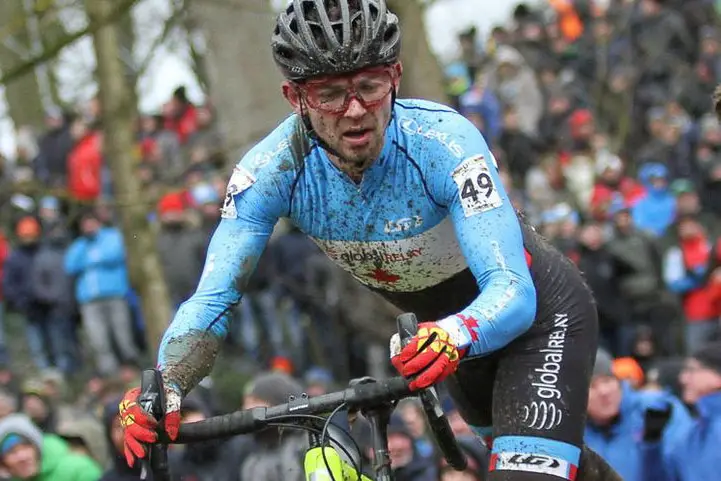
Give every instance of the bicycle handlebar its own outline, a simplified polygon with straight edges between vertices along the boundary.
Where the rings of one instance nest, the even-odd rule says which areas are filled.
[[[329,413],[343,404],[351,410],[371,409],[407,397],[419,395],[430,427],[439,448],[451,467],[459,471],[466,470],[467,461],[452,431],[449,423],[441,408],[439,399],[434,388],[425,389],[418,393],[411,392],[406,379],[402,377],[394,377],[386,380],[356,383],[343,390],[309,398],[306,394],[296,398],[291,398],[288,403],[265,408],[260,407],[209,418],[202,421],[181,424],[178,437],[172,442],[163,431],[158,433],[160,444],[185,444],[255,432],[284,417],[296,415],[320,415]],[[141,390],[148,404],[147,410],[159,417],[157,410],[162,399],[162,379],[154,369],[144,372]],[[400,339],[406,342],[417,332],[417,320],[414,314],[407,313],[396,317]],[[161,479],[167,479],[167,462],[164,453],[151,451],[150,467],[155,472],[161,471]]]
[[[291,400],[287,403],[266,408],[259,407],[210,418],[197,422],[181,424],[178,438],[172,442],[165,436],[161,436],[160,442],[166,444],[183,444],[255,432],[265,427],[281,416],[326,414],[344,403],[351,409],[371,407],[412,395],[406,380],[402,377],[395,377],[388,379],[349,387],[344,390],[313,397],[304,396]]]

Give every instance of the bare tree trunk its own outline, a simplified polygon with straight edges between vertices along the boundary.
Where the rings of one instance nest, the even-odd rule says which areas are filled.
[[[274,18],[269,2],[256,0],[193,0],[190,7],[193,23],[201,28],[207,41],[207,57],[209,82],[212,101],[217,110],[219,123],[224,131],[226,153],[231,162],[236,161],[259,140],[272,130],[290,110],[280,92],[281,77],[274,64],[270,49],[270,37],[272,33]]]
[[[403,36],[401,54],[404,70],[403,78],[400,90],[400,96],[408,98],[418,98],[440,102],[448,101],[443,88],[443,74],[437,59],[431,49],[428,41],[424,19],[424,7],[416,0],[388,0],[388,7],[399,16]]]
[[[27,27],[27,17],[23,0],[0,0],[0,24],[5,34],[0,40],[0,69],[7,71],[11,70],[18,65],[24,63],[33,51]],[[31,70],[23,75],[5,84],[5,96],[8,106],[9,114],[17,128],[25,125],[39,128],[43,125],[44,113],[39,84],[35,70]]]
[[[134,57],[134,53],[136,38],[136,34],[132,16],[132,11],[129,11],[121,16],[117,25],[117,29],[119,40],[120,54],[126,77],[127,84],[130,88],[131,99],[132,105],[139,105],[139,99],[136,90],[138,75],[137,66]],[[133,114],[138,114],[135,108]]]
[[[133,101],[132,87],[128,83],[127,72],[120,58],[118,26],[109,24],[97,30],[93,35],[97,61],[100,97],[103,107],[104,153],[112,171],[113,185],[121,216],[123,235],[131,262],[131,270],[136,271],[137,286],[142,304],[149,347],[156,352],[171,315],[167,290],[157,252],[155,233],[148,220],[147,204],[138,180],[134,173],[135,158],[133,152],[136,141],[133,129],[137,106]],[[116,0],[86,0],[86,9],[91,22],[101,22],[111,13]]]

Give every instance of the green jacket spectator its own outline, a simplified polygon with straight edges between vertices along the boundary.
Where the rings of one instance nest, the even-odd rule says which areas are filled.
[[[0,466],[10,475],[10,479],[14,481],[97,481],[102,474],[100,466],[88,456],[73,453],[66,442],[57,436],[43,433],[24,415],[14,414],[0,420]]]

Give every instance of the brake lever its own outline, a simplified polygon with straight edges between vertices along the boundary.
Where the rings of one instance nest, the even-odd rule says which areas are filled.
[[[158,421],[162,421],[165,403],[162,376],[159,370],[153,369],[147,369],[142,372],[141,381],[141,392],[137,399],[142,409],[149,413]],[[152,472],[154,481],[169,481],[169,477],[167,453],[167,447],[159,444],[153,444],[148,447],[148,460],[141,460],[141,479],[144,480],[148,479],[148,472]]]
[[[465,470],[467,466],[467,460],[456,440],[443,411],[437,391],[434,386],[419,390],[418,394],[425,412],[428,422],[432,429],[439,445],[450,466],[459,471]],[[417,317],[412,313],[404,313],[397,316],[397,328],[402,348],[405,347],[417,333],[418,327]]]

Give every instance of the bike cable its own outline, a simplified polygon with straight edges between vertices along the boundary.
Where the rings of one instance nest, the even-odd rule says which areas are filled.
[[[363,465],[363,455],[357,443],[350,434],[342,430],[347,438],[352,442],[354,447],[358,454],[358,464],[355,460],[348,452],[345,447],[332,440],[333,439],[328,430],[331,424],[332,418],[341,410],[346,407],[346,403],[342,403],[331,412],[325,420],[321,435],[321,445],[324,445],[326,437],[339,446],[349,459],[358,474],[358,479],[361,478]],[[332,474],[326,455],[325,450],[323,450],[322,455],[324,463],[331,477],[331,481],[335,481]]]
[[[361,476],[363,466],[363,459],[361,451],[355,439],[348,433],[341,429],[343,433],[351,442],[354,449],[358,452],[359,462],[352,456],[348,448],[339,442],[329,431],[332,417],[340,411],[346,404],[341,404],[326,418],[321,416],[302,414],[286,415],[274,417],[272,421],[267,424],[269,426],[308,431],[321,436],[321,448],[327,439],[330,443],[331,447],[340,449],[352,465],[354,470]],[[314,427],[298,425],[291,422],[300,419],[307,419],[319,422],[323,422],[323,428],[319,429]],[[332,473],[331,468],[324,449],[321,452],[325,466],[332,481],[343,481],[335,479]],[[285,420],[289,422],[276,422]]]

